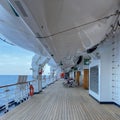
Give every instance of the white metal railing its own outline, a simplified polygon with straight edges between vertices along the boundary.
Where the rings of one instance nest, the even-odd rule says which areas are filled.
[[[9,109],[9,105],[10,107],[11,105],[16,104],[16,105],[22,102],[27,99],[28,99],[29,93],[29,83],[32,84],[36,81],[35,80],[31,81],[20,83],[13,84],[2,86],[0,86],[0,111],[5,110],[6,113]]]
[[[30,81],[19,83],[2,86],[0,86],[0,112],[4,110],[4,112],[5,112],[9,111],[9,107],[13,105],[13,104],[16,105],[17,105],[27,99],[28,99],[29,95],[29,85],[32,84],[35,89],[36,87],[36,81],[38,80],[33,80],[31,81]],[[47,79],[42,79],[42,88],[45,88],[46,87],[55,81],[55,79],[51,78],[45,78]]]
[[[55,78],[53,77],[49,77],[44,79],[43,77],[42,82],[42,88],[45,88],[52,83],[56,82],[55,81]]]

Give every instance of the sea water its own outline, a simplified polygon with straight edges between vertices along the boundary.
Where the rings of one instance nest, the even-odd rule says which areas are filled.
[[[18,79],[18,75],[0,75],[0,86],[3,86],[17,83]],[[7,102],[7,99],[4,97],[6,96],[4,92],[5,91],[5,87],[4,90],[2,87],[0,90],[0,106],[1,106]],[[27,81],[31,81],[32,79],[32,75],[28,75],[27,80]],[[12,101],[12,98],[16,97],[15,96],[15,95],[11,93],[10,98]],[[13,86],[9,88],[12,92],[13,88],[14,90],[16,86]]]
[[[0,86],[9,85],[9,84],[13,84],[17,83],[18,79],[18,75],[0,75]],[[0,91],[0,106],[4,105],[7,101],[7,100],[5,97],[4,99],[5,93],[4,91],[6,90],[1,88]],[[45,81],[43,78],[42,83],[42,88],[46,87],[48,84],[52,83],[52,82],[47,75]],[[27,80],[28,81],[32,81],[33,80],[32,75],[28,75]],[[9,99],[12,100],[13,100],[14,97],[15,99],[15,94],[13,94],[12,91]],[[11,92],[12,90],[13,91],[14,90],[16,86],[13,86],[9,88]]]
[[[13,84],[17,83],[18,79],[18,75],[0,75],[0,86],[9,85],[9,84]],[[32,75],[28,75],[27,81],[29,81],[33,80]]]

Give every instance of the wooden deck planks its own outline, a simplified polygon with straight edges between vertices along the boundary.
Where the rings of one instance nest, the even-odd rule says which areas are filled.
[[[82,89],[83,88],[66,88],[62,85],[62,81],[57,81],[56,83],[50,86],[44,90],[41,94],[37,95],[34,96],[27,101],[23,103],[3,116],[0,120],[44,120],[119,120],[120,118],[120,108],[116,107],[118,106],[110,105],[101,105],[89,96],[87,91]]]

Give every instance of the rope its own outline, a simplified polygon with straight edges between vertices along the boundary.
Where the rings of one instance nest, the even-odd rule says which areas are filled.
[[[113,16],[115,16],[119,13],[117,12],[115,13],[110,15],[97,19],[93,21],[88,22],[74,27],[70,28],[57,32],[50,35],[41,37],[36,37],[39,38],[47,38],[55,36],[69,31],[82,27],[90,24],[95,23],[102,20],[107,19],[108,19]]]
[[[1,38],[0,39],[0,40],[10,45],[15,46],[15,44],[13,44]]]

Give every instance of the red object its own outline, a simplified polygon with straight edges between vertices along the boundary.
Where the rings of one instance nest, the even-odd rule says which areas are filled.
[[[61,73],[60,76],[62,78],[64,78],[65,74],[63,73]]]
[[[40,70],[39,72],[40,76],[43,72],[43,70]]]
[[[29,95],[32,96],[34,95],[34,89],[33,85],[30,85],[29,89],[30,89]]]

